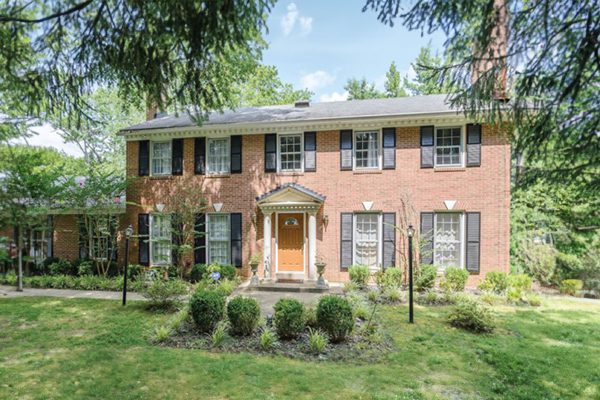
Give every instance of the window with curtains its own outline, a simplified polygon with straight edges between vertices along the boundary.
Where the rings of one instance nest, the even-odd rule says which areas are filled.
[[[354,163],[355,169],[371,169],[380,167],[380,148],[379,131],[371,131],[367,132],[354,132]]]
[[[172,162],[171,157],[172,157],[171,148],[171,141],[167,141],[163,142],[151,142],[151,167],[152,175],[170,175],[171,173]]]
[[[171,234],[171,220],[170,215],[152,214],[150,217],[150,259],[152,265],[159,266],[169,265],[171,262],[171,251],[172,247]]]
[[[49,248],[50,236],[51,232],[47,229],[39,228],[30,231],[29,240],[29,255],[33,260],[37,264],[41,264],[46,258],[50,256],[48,253]]]
[[[208,264],[218,264],[223,265],[230,264],[230,240],[231,236],[230,231],[230,223],[229,214],[207,214],[207,235],[208,241],[207,245],[208,251]]]
[[[226,174],[230,172],[230,149],[229,138],[219,138],[217,139],[208,139],[207,146],[207,172],[210,174]]]
[[[379,265],[380,231],[380,214],[374,213],[358,213],[354,215],[354,264],[358,264],[365,265],[372,269],[377,269]]]
[[[436,128],[435,147],[436,145],[435,162],[436,166],[462,166],[462,142],[461,127],[455,127],[453,128]]]
[[[295,134],[293,135],[283,135],[279,136],[279,167],[280,171],[302,171],[302,135]]]
[[[462,249],[463,245],[462,234],[462,213],[436,213],[434,217],[434,264],[440,269],[444,269],[447,267],[460,267],[463,265],[462,260]]]

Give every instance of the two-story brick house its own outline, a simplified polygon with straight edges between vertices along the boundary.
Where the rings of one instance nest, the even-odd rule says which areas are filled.
[[[127,192],[128,203],[124,223],[131,223],[142,239],[133,244],[131,261],[149,265],[162,265],[170,263],[168,247],[159,245],[168,241],[169,210],[163,210],[161,195],[181,179],[201,188],[208,203],[207,212],[198,216],[198,229],[206,233],[196,240],[195,263],[231,263],[240,267],[247,276],[249,256],[260,254],[264,264],[259,271],[270,278],[314,279],[317,257],[327,263],[326,278],[332,281],[347,281],[347,268],[353,264],[365,264],[374,269],[400,264],[405,235],[394,227],[412,222],[421,233],[422,262],[435,264],[441,269],[448,266],[461,266],[471,271],[470,286],[491,270],[509,271],[510,148],[507,130],[496,126],[478,125],[450,107],[443,95],[398,98],[249,108],[212,114],[200,127],[187,115],[155,118],[120,131],[127,143],[127,176],[135,177]]]

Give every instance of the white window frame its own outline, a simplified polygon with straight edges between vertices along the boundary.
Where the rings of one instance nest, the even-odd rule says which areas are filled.
[[[150,214],[149,219],[149,244],[150,262],[151,266],[167,266],[171,265],[172,259],[171,242],[172,244],[171,219],[171,214]],[[169,221],[169,227],[168,231],[169,235],[168,240],[166,237],[162,238],[154,238],[154,234],[153,230],[154,224],[154,217],[167,218]],[[168,260],[164,260],[154,261],[154,250],[153,241],[156,240],[163,240],[169,244]]]
[[[205,160],[206,158],[206,168],[207,174],[212,175],[226,175],[230,174],[231,170],[231,146],[230,137],[214,137],[210,138],[207,138]],[[215,171],[211,170],[210,161],[209,151],[210,147],[210,141],[222,141],[224,140],[226,141],[226,154],[227,158],[226,169],[225,171]]]
[[[352,155],[353,170],[382,170],[382,154],[383,150],[382,143],[382,129],[364,129],[359,131],[353,131],[352,138],[353,142]],[[378,154],[376,167],[357,167],[357,155],[356,157],[357,147],[356,142],[357,135],[362,133],[377,133]]]
[[[304,172],[304,133],[291,133],[287,134],[277,134],[277,172]],[[294,136],[300,136],[300,169],[283,169],[281,159],[281,138],[286,137],[291,137]]]
[[[35,228],[30,231],[29,244],[29,256],[32,257],[35,264],[41,264],[45,259],[49,257],[48,249],[50,238],[51,230],[44,228]],[[40,252],[36,251],[36,244],[40,243],[39,251]],[[34,238],[36,233],[39,233],[39,239]]]
[[[380,270],[383,262],[382,256],[383,252],[383,214],[379,212],[354,212],[353,215],[352,236],[353,240],[352,247],[352,263],[355,264],[357,263],[356,254],[357,230],[357,217],[360,215],[376,215],[377,217],[377,260],[376,265],[370,267],[370,271],[376,271]]]
[[[444,168],[461,167],[465,167],[465,132],[463,126],[435,126],[434,129],[434,167],[440,168]],[[438,146],[437,142],[438,136],[438,130],[443,129],[460,129],[460,143],[459,154],[460,162],[457,164],[438,164],[437,159],[437,152]],[[444,147],[449,147],[447,146],[441,146]]]
[[[150,141],[150,176],[168,176],[172,175],[172,140],[167,140],[163,141]],[[163,144],[168,142],[169,148],[169,161],[167,164],[168,171],[161,173],[154,173],[154,146],[157,144]]]
[[[438,215],[445,214],[452,214],[459,215],[459,230],[460,228],[459,236],[460,240],[459,259],[459,263],[454,267],[462,268],[466,268],[465,261],[466,238],[465,219],[465,213],[459,211],[457,212],[435,212],[434,215],[433,236],[434,240],[433,257],[433,261],[435,266],[441,271],[445,270],[446,266],[437,265],[436,260],[436,247],[437,227],[437,223]]]
[[[231,264],[231,217],[230,213],[207,213],[206,230],[206,240],[207,260],[207,264],[213,264],[212,256],[211,251],[211,237],[210,228],[211,224],[210,219],[213,216],[227,216],[227,229],[229,233],[227,237],[227,247],[228,251],[227,262],[220,265]],[[220,240],[219,242],[225,242]]]

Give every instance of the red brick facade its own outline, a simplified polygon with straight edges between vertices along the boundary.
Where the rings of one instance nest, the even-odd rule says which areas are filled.
[[[137,234],[137,213],[154,211],[156,204],[165,202],[161,198],[172,189],[175,181],[182,180],[201,188],[209,204],[223,203],[222,212],[242,212],[242,232],[243,274],[248,275],[248,260],[251,255],[261,252],[263,245],[262,217],[255,198],[284,183],[295,182],[327,197],[317,216],[317,253],[327,264],[325,277],[332,281],[348,280],[347,272],[340,271],[340,213],[364,210],[362,202],[373,201],[373,210],[401,213],[401,205],[403,198],[415,210],[413,225],[419,227],[418,213],[425,211],[446,211],[444,200],[456,200],[455,211],[481,212],[480,261],[480,273],[471,276],[468,284],[472,286],[489,271],[509,271],[510,147],[506,130],[484,124],[482,131],[481,166],[465,168],[420,168],[420,131],[418,126],[396,128],[396,169],[369,171],[340,171],[340,131],[318,131],[317,136],[317,171],[300,173],[264,173],[265,136],[261,134],[244,135],[242,142],[242,173],[216,177],[194,174],[194,138],[189,137],[184,139],[184,176],[154,177],[138,177],[138,141],[127,141],[127,177],[133,178],[127,192],[127,201],[138,205],[128,205],[123,225],[131,224]],[[131,248],[131,262],[136,264],[138,256],[137,241],[133,240]],[[397,235],[397,248],[404,239]],[[275,222],[271,237],[275,238]],[[324,225],[324,215],[328,222]]]

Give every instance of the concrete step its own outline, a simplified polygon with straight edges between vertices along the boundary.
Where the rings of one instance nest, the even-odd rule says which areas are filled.
[[[322,293],[326,293],[330,292],[330,288],[317,288],[315,282],[290,283],[282,282],[264,282],[256,286],[248,286],[246,290],[255,291],[287,292]]]

